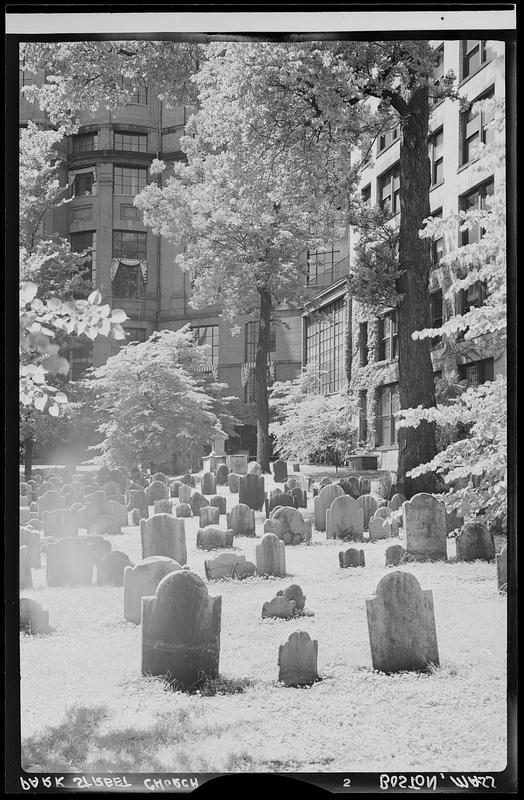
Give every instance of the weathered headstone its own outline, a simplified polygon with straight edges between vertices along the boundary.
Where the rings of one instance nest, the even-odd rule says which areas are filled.
[[[415,576],[409,573],[398,570],[389,573],[380,580],[376,590],[376,596],[366,601],[367,613],[373,668],[382,672],[391,673],[407,670],[425,670],[429,664],[439,666],[439,659],[432,594],[431,590],[422,590]]]
[[[334,499],[330,507],[326,512],[326,537],[338,539],[352,539],[358,541],[362,541],[363,537],[363,513],[357,501],[348,494],[342,494]]]
[[[285,543],[272,533],[266,533],[262,538],[259,545],[256,546],[256,563],[258,575],[273,575],[277,577],[285,577],[286,573],[285,554]]]
[[[451,532],[460,528],[464,525],[464,517],[458,513],[458,509],[454,509],[451,511],[446,513],[446,533],[449,535]]]
[[[95,558],[102,558],[112,551],[112,546],[110,541],[99,535],[80,535],[79,538],[83,541],[93,546]]]
[[[199,492],[195,491],[191,497],[190,502],[191,509],[194,516],[198,516],[200,512],[200,509],[208,505],[208,499],[203,495]]]
[[[27,496],[31,501],[31,496],[33,491],[32,488],[29,483],[25,482],[20,482],[19,485],[19,491],[20,495]]]
[[[507,545],[505,545],[500,552],[496,554],[497,580],[498,588],[500,592],[507,592]]]
[[[216,481],[218,485],[228,485],[228,478],[229,472],[228,468],[225,464],[221,464],[217,466],[216,475]]]
[[[356,477],[344,477],[340,479],[339,484],[346,494],[350,495],[353,499],[357,499],[360,495],[358,480]]]
[[[270,519],[264,523],[264,533],[273,533],[279,537],[287,545],[297,545],[311,540],[312,532],[312,526],[310,521],[305,521],[300,513],[297,509],[290,507],[282,507],[274,510]]]
[[[230,472],[227,479],[228,487],[231,493],[239,493],[239,482],[241,475],[239,474]]]
[[[341,568],[357,567],[361,567],[365,566],[365,557],[364,550],[358,550],[355,548],[349,548],[345,551],[339,552],[339,563]]]
[[[195,481],[194,476],[189,473],[185,473],[182,477],[181,479],[182,483],[189,486],[194,488],[195,486]]]
[[[247,561],[246,560],[245,556],[241,555],[222,553],[214,558],[204,561],[204,567],[207,580],[215,580],[227,578],[231,578],[235,564]]]
[[[264,476],[253,473],[249,473],[239,478],[239,503],[243,503],[247,505],[252,509],[257,511],[262,510],[264,503],[265,496],[264,481]]]
[[[273,464],[273,477],[275,483],[284,483],[288,478],[287,462],[282,459],[277,459]]]
[[[239,536],[246,536],[251,537],[255,536],[255,513],[249,506],[243,503],[239,503],[232,508],[231,511],[226,514],[227,526],[234,531],[234,535]]]
[[[202,474],[201,487],[201,493],[205,495],[214,495],[216,492],[216,475],[212,472],[206,472]]]
[[[205,527],[212,524],[218,525],[220,520],[220,513],[219,509],[215,506],[208,505],[210,506],[205,506],[200,509],[199,520],[199,524],[201,528]]]
[[[284,506],[295,507],[295,503],[291,494],[282,492],[280,489],[270,490],[269,496],[265,502],[266,517],[270,517],[273,510],[279,506],[284,507]]]
[[[192,516],[191,506],[187,503],[179,503],[174,509],[176,518],[188,518]]]
[[[234,534],[233,530],[222,530],[215,526],[211,525],[204,528],[199,528],[197,532],[196,543],[197,548],[204,549],[229,548],[233,546]]]
[[[227,457],[226,462],[229,473],[234,473],[238,475],[243,475],[247,474],[248,468],[248,458],[247,454],[233,454],[228,456]]]
[[[364,530],[368,530],[369,526],[369,522],[375,513],[378,507],[378,503],[375,497],[369,494],[361,494],[357,501],[356,501],[363,512],[363,522]]]
[[[297,584],[292,584],[289,586],[285,588],[287,589],[277,591],[277,596],[281,595],[285,596],[289,600],[295,602],[295,611],[301,611],[305,608],[306,597],[303,593],[301,587]]]
[[[41,543],[39,532],[27,527],[25,528],[20,528],[20,546],[28,548],[29,567],[38,569],[41,565],[40,549]]]
[[[184,521],[167,514],[157,514],[146,520],[141,520],[140,524],[142,547],[142,559],[152,556],[165,556],[183,565],[187,563],[187,553]]]
[[[168,483],[168,479],[164,472],[157,472],[152,475],[152,482],[157,482],[155,481],[163,482],[167,487]]]
[[[128,567],[133,567],[134,565],[126,554],[120,551],[112,551],[103,557],[96,559],[97,577],[97,586],[107,585],[118,586],[123,586],[124,580],[124,570]]]
[[[130,513],[131,515],[131,525],[134,526],[138,526],[143,516],[141,509],[133,508]]]
[[[305,491],[299,487],[294,487],[290,492],[294,502],[296,508],[307,508],[307,496]]]
[[[41,605],[33,599],[21,597],[19,606],[20,626],[20,630],[34,635],[50,633],[54,630],[49,624],[49,611],[43,609]]]
[[[32,573],[30,563],[30,558],[29,549],[26,545],[19,548],[19,589],[25,589],[32,588]]]
[[[372,517],[369,521],[368,529],[370,541],[376,541],[390,538],[398,534],[398,529],[393,524],[393,520],[381,518],[382,517]]]
[[[332,480],[328,477],[326,476],[321,479],[319,483],[319,488],[321,489],[326,486],[332,485]]]
[[[138,625],[141,621],[142,603],[142,597],[154,596],[159,583],[166,575],[174,571],[182,569],[181,565],[174,560],[163,556],[155,556],[144,559],[133,567],[126,567],[124,574],[124,618],[128,621]]]
[[[465,524],[460,534],[455,538],[456,546],[456,555],[457,561],[467,561],[482,560],[489,561],[494,559],[496,554],[493,536],[484,525],[478,522],[472,522]]]
[[[42,520],[44,512],[64,508],[63,499],[57,490],[52,489],[47,491],[39,497],[38,504],[38,510],[39,518]]]
[[[222,515],[226,514],[226,498],[221,495],[214,495],[210,501],[210,505],[217,507],[219,510],[219,514]]]
[[[37,518],[38,516],[38,506],[37,502],[31,502],[30,506],[29,507],[30,514],[35,514]]]
[[[392,513],[391,509],[386,506],[381,506],[383,507],[378,507],[373,516],[373,518],[379,518],[386,519],[390,517]]]
[[[156,514],[163,513],[172,514],[172,505],[170,499],[163,499],[154,501],[153,513]]]
[[[219,664],[221,614],[222,597],[209,598],[205,582],[191,571],[179,570],[169,574],[161,580],[153,598],[143,598],[142,623],[142,674],[161,675],[181,689],[188,690],[198,688],[208,679],[218,678]]]
[[[314,522],[315,528],[319,531],[326,531],[326,512],[331,506],[335,499],[344,495],[343,489],[339,486],[330,484],[322,487],[317,497],[314,498]]]
[[[406,551],[404,547],[399,544],[395,544],[397,545],[392,545],[386,548],[385,559],[385,566],[397,566],[404,562],[406,555]]]
[[[154,505],[155,501],[165,499],[167,499],[168,495],[168,489],[166,483],[159,481],[152,481],[145,491],[146,491],[147,505]]]
[[[291,493],[291,491],[295,488],[301,488],[300,483],[295,477],[290,477],[285,481],[284,486],[284,491]]]
[[[105,493],[109,499],[116,499],[122,497],[122,488],[120,484],[114,481],[109,481],[103,485],[102,489]]]
[[[134,508],[139,510],[141,518],[147,518],[148,514],[148,505],[145,490],[142,489],[138,490],[129,490],[127,494],[128,499],[127,506],[127,510],[132,512]]]
[[[25,524],[26,523],[30,520],[31,516],[30,517],[31,512],[27,506],[23,507],[20,507],[19,512],[19,521],[21,525]]]
[[[47,568],[46,581],[48,586],[68,586],[91,584],[94,561],[93,547],[78,537],[68,537],[49,544],[47,548]]]
[[[171,482],[170,487],[170,493],[171,497],[179,497],[179,492],[180,486],[182,486],[183,485],[181,481],[176,480]]]
[[[108,509],[111,516],[115,517],[119,526],[128,526],[128,513],[126,507],[121,503],[115,500],[110,499],[108,503]]]
[[[28,496],[20,494],[19,499],[19,504],[20,508],[25,507],[29,508],[29,504],[30,505]]]
[[[178,495],[180,504],[185,503],[189,504],[191,499],[192,491],[193,491],[191,486],[187,484],[181,484],[179,488],[179,493]]]
[[[263,603],[262,614],[262,618],[278,618],[289,619],[294,616],[295,602],[282,595],[276,595],[271,601]]]
[[[241,580],[255,576],[257,573],[256,566],[254,563],[247,561],[243,561],[241,562],[237,561],[234,566],[230,577]]]
[[[371,490],[371,482],[368,478],[360,477],[359,480],[359,491],[361,496],[364,495],[370,494]]]
[[[309,685],[318,680],[317,660],[318,656],[318,640],[312,640],[307,632],[297,631],[290,635],[288,641],[279,647],[278,661],[279,669],[278,680],[288,686],[300,686]]]
[[[43,526],[44,536],[51,536],[57,539],[68,537],[76,536],[78,532],[77,514],[74,510],[58,508],[57,509],[43,512]]]
[[[445,505],[431,494],[418,493],[409,501],[405,501],[403,505],[404,526],[406,541],[406,550],[409,556],[418,561],[431,560],[447,560],[446,544],[447,540],[446,531]]]
[[[261,466],[258,462],[254,461],[248,463],[248,474],[255,474],[260,476],[263,474]]]
[[[86,527],[87,533],[90,535],[95,535],[106,536],[104,535],[114,536],[122,534],[121,525],[119,519],[108,512],[95,516],[88,520]]]
[[[402,508],[402,506],[406,499],[404,495],[400,493],[395,493],[387,503],[387,507],[391,509],[391,511],[396,511]]]

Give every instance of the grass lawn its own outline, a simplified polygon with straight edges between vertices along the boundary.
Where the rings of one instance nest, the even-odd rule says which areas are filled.
[[[223,597],[220,663],[221,678],[212,695],[175,693],[160,679],[141,676],[141,629],[123,619],[123,587],[46,588],[44,554],[42,569],[33,570],[33,590],[22,592],[47,608],[56,633],[46,636],[21,635],[21,707],[23,767],[35,771],[132,772],[329,771],[501,771],[506,765],[506,597],[498,594],[495,563],[454,563],[454,542],[448,544],[449,563],[410,564],[402,568],[415,574],[423,588],[433,591],[441,666],[428,674],[404,673],[388,676],[372,670],[365,604],[384,572],[384,549],[398,539],[364,544],[366,568],[340,570],[337,559],[341,544],[316,531],[310,544],[286,548],[287,578],[209,582],[210,594]],[[278,684],[278,648],[294,630],[306,630],[319,644],[318,667],[321,680],[307,689],[291,689]],[[262,603],[294,581],[300,584],[306,596],[306,609],[315,615],[289,620],[261,620]],[[186,520],[188,565],[204,578],[204,559],[217,554],[196,550],[197,518]],[[129,526],[122,536],[111,538],[113,549],[125,551],[135,563],[141,558],[140,528]],[[235,547],[254,562],[256,539],[236,538]],[[239,498],[220,486],[230,508]],[[257,513],[257,536],[261,535],[264,516]],[[273,488],[272,480],[266,476],[266,488]]]

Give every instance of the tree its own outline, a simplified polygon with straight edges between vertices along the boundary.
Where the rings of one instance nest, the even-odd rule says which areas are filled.
[[[318,375],[310,369],[306,369],[293,381],[277,382],[271,387],[270,404],[274,419],[269,426],[269,432],[274,437],[276,447],[281,457],[296,461],[309,461],[314,453],[321,451],[334,453],[343,456],[350,448],[355,431],[351,421],[355,410],[346,395],[337,394],[328,396],[322,394]]]
[[[200,453],[204,444],[211,439],[213,426],[220,420],[226,430],[235,421],[227,413],[223,384],[214,384],[210,392],[202,373],[197,368],[203,364],[205,348],[194,344],[192,332],[187,326],[179,331],[164,331],[155,333],[145,342],[126,345],[104,365],[93,370],[85,384],[92,397],[92,410],[99,423],[99,430],[105,437],[98,449],[102,450],[102,463],[128,468],[152,461],[159,463],[170,459],[172,453],[186,447],[194,453]]]
[[[399,426],[415,429],[422,421],[431,422],[444,429],[452,424],[466,426],[466,436],[451,443],[433,458],[412,470],[413,476],[431,473],[441,477],[448,487],[442,497],[451,508],[467,503],[475,514],[484,515],[488,521],[506,525],[507,511],[507,422],[507,380],[499,375],[496,379],[467,389],[454,398],[431,409],[417,408],[402,411]],[[450,231],[456,238],[458,231],[473,230],[482,234],[477,241],[463,246],[441,259],[452,271],[454,277],[447,294],[453,301],[459,292],[478,282],[486,286],[488,294],[480,306],[471,308],[466,314],[455,313],[438,330],[427,328],[413,334],[420,339],[427,339],[435,335],[441,335],[453,343],[460,332],[467,343],[483,338],[503,346],[506,336],[506,237],[504,107],[501,99],[482,102],[483,111],[492,108],[495,140],[488,145],[479,145],[477,168],[483,174],[496,174],[493,201],[484,209],[460,211],[444,220],[429,219],[421,234],[422,238],[439,237]],[[454,301],[450,307],[458,308]]]

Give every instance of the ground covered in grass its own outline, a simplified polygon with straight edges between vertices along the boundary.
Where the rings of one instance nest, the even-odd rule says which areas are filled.
[[[425,674],[404,673],[388,676],[372,670],[365,604],[384,573],[384,549],[398,539],[364,544],[366,568],[340,570],[337,557],[342,545],[316,531],[310,544],[286,548],[287,578],[280,579],[256,577],[243,581],[209,582],[210,595],[223,595],[219,680],[202,693],[190,695],[172,690],[160,679],[141,676],[141,629],[123,619],[123,587],[46,588],[44,555],[41,570],[33,570],[34,590],[22,592],[47,608],[56,631],[49,636],[21,636],[21,707],[23,767],[28,770],[105,772],[352,771],[501,771],[506,765],[506,598],[498,593],[494,563],[455,563],[453,541],[449,542],[448,563],[411,564],[401,568],[414,573],[423,588],[433,591],[441,666]],[[291,689],[278,684],[278,648],[294,630],[305,630],[319,642],[318,669],[322,679],[309,688]],[[262,604],[292,582],[300,584],[306,596],[306,609],[313,615],[289,620],[261,620]],[[204,559],[217,555],[196,550],[197,519],[186,520],[188,565],[204,578]],[[122,550],[136,563],[141,557],[140,528],[128,526],[122,536],[111,538],[113,550]],[[254,562],[256,539],[236,538],[234,547]],[[220,486],[230,508],[239,498]],[[257,536],[261,535],[264,516],[257,513]],[[273,488],[272,480],[266,477],[266,488]]]

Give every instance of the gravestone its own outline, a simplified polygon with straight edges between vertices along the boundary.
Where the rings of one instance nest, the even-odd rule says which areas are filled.
[[[284,507],[284,506],[295,507],[295,503],[291,494],[282,492],[280,489],[270,490],[269,499],[266,499],[265,504],[266,517],[271,517],[271,512],[279,506]]]
[[[25,507],[29,508],[29,498],[25,495],[20,495],[19,498],[19,506],[20,508]]]
[[[78,532],[77,513],[70,509],[57,509],[50,511],[43,512],[43,528],[44,536],[51,536],[57,539],[69,537],[77,536]]]
[[[115,518],[119,526],[128,526],[128,513],[126,507],[121,503],[115,500],[110,499],[108,503],[108,508],[109,514]]]
[[[397,545],[392,545],[386,548],[385,559],[385,566],[397,566],[404,562],[406,555],[406,551],[404,547],[399,544],[395,544]]]
[[[276,618],[289,619],[294,616],[295,602],[291,600],[283,595],[278,595],[268,602],[264,602],[262,609],[262,618]]]
[[[290,477],[285,481],[284,486],[284,491],[291,493],[291,491],[295,488],[301,488],[300,483],[295,477]]]
[[[181,481],[176,480],[170,483],[170,493],[171,497],[175,497],[175,498],[179,497],[179,492],[180,486],[182,486],[183,485]]]
[[[57,490],[52,489],[44,493],[39,497],[38,504],[38,514],[40,519],[42,519],[44,512],[64,508],[63,499]]]
[[[194,476],[189,473],[185,473],[182,477],[181,479],[182,483],[189,486],[194,488],[195,486],[195,481]]]
[[[99,490],[99,486],[95,484],[86,484],[81,487],[81,495],[82,495],[84,499],[93,494],[97,491]]]
[[[37,569],[41,566],[40,548],[41,544],[39,532],[29,528],[20,528],[20,546],[28,548],[29,567]]]
[[[208,680],[218,678],[219,664],[221,614],[222,597],[209,597],[207,587],[202,579],[190,571],[178,570],[169,574],[161,580],[153,598],[143,598],[142,623],[142,673],[146,675],[161,675],[178,688],[185,690],[196,689]]]
[[[212,495],[216,493],[216,478],[214,472],[206,472],[202,475],[201,486],[201,490],[202,494],[207,495]]]
[[[311,540],[312,532],[312,528],[311,521],[305,521],[300,513],[297,509],[289,507],[282,507],[274,510],[270,519],[264,523],[264,533],[273,533],[279,537],[287,545],[297,545]]]
[[[167,514],[157,514],[146,520],[141,520],[140,524],[142,547],[142,559],[152,556],[165,556],[183,565],[187,563],[187,553],[184,521]]]
[[[21,525],[22,525],[28,522],[31,518],[31,513],[28,507],[24,507],[20,507],[19,512],[19,521]]]
[[[231,493],[239,493],[239,482],[241,475],[236,473],[229,472],[227,480],[229,489]]]
[[[275,483],[284,483],[288,478],[287,462],[282,459],[277,459],[273,464],[273,477]]]
[[[219,509],[215,506],[208,505],[210,506],[205,506],[200,509],[199,520],[199,524],[201,528],[205,527],[212,524],[218,525],[220,520],[220,513]]]
[[[174,571],[183,569],[181,565],[174,560],[163,556],[155,556],[144,559],[134,566],[125,567],[124,576],[124,619],[135,624],[140,624],[142,608],[142,598],[154,596],[161,580],[168,574]]]
[[[219,510],[219,514],[222,515],[226,514],[226,497],[219,495],[214,495],[210,501],[210,505],[217,507]]]
[[[292,467],[294,472],[300,472],[300,464],[298,463],[293,463]]]
[[[168,479],[166,475],[162,472],[157,472],[152,475],[152,482],[157,482],[155,481],[163,482],[167,487],[168,483]]]
[[[279,671],[278,680],[288,686],[300,686],[309,685],[318,680],[317,660],[318,656],[318,640],[312,640],[307,632],[297,631],[290,635],[287,642],[279,647],[278,661]]]
[[[500,592],[507,592],[507,545],[505,545],[500,552],[496,554],[497,580],[498,588]]]
[[[187,518],[192,517],[192,513],[190,505],[186,503],[179,503],[174,509],[176,518]]]
[[[326,512],[326,537],[338,539],[352,539],[358,541],[362,541],[363,537],[363,513],[357,501],[348,494],[342,494],[334,499],[330,507]]]
[[[341,478],[338,485],[343,489],[345,493],[351,497],[356,500],[360,495],[358,479],[354,477],[345,477]]]
[[[246,536],[251,537],[255,536],[255,513],[249,506],[243,503],[239,503],[232,508],[226,515],[226,519],[228,528],[232,529],[235,536]]]
[[[92,584],[92,575],[94,563],[94,556],[93,547],[78,537],[69,537],[58,540],[54,543],[49,543],[47,547],[47,565],[46,582],[48,586],[72,586],[88,584]]]
[[[446,530],[445,505],[431,494],[418,493],[409,501],[405,501],[403,505],[404,526],[407,554],[417,561],[431,560],[447,560],[446,543],[447,539]]]
[[[156,514],[163,513],[172,514],[172,505],[170,499],[163,499],[154,501],[153,513]]]
[[[326,513],[336,498],[344,495],[343,489],[339,486],[330,484],[322,487],[317,497],[314,498],[314,525],[317,531],[326,531]]]
[[[450,512],[446,512],[446,532],[448,535],[454,531],[461,528],[464,524],[464,517],[458,513],[458,509],[454,509]]]
[[[412,671],[425,670],[429,664],[439,665],[439,659],[433,603],[433,596],[431,590],[422,590],[415,576],[409,573],[398,570],[389,573],[382,578],[377,587],[375,597],[366,601],[368,628],[371,648],[373,668],[382,672],[391,673],[407,670]]]
[[[141,523],[140,522],[143,517],[142,511],[139,509],[135,508],[131,510],[131,525],[133,526],[137,526]]]
[[[306,492],[299,487],[294,487],[290,492],[294,502],[296,508],[307,508],[307,497]]]
[[[105,535],[114,536],[122,534],[121,525],[118,518],[108,512],[95,516],[88,520],[86,527],[86,530],[89,535],[98,535],[103,536]]]
[[[248,505],[251,509],[259,511],[263,508],[265,496],[264,481],[264,476],[253,473],[249,473],[239,478],[239,503]]]
[[[154,505],[155,501],[169,498],[168,497],[168,489],[166,483],[159,481],[152,481],[145,491],[146,491],[147,505]]]
[[[301,588],[298,584],[292,584],[284,590],[280,590],[277,592],[277,596],[283,595],[285,597],[289,600],[295,602],[295,611],[302,611],[305,606],[306,598]]]
[[[285,554],[285,543],[272,533],[267,533],[262,536],[260,544],[256,546],[256,564],[258,575],[273,575],[277,577],[285,577],[286,573]]]
[[[355,548],[349,548],[345,551],[339,552],[339,563],[341,568],[358,567],[365,567],[365,557],[364,550],[358,550]]]
[[[375,497],[369,494],[361,494],[357,501],[356,501],[363,512],[363,524],[364,530],[368,530],[369,526],[369,522],[375,513],[378,507],[378,503]]]
[[[124,580],[124,572],[127,567],[133,567],[134,565],[126,554],[120,551],[112,551],[101,558],[96,559],[97,577],[97,586],[107,585],[118,586],[123,586]]]
[[[396,511],[402,508],[402,506],[406,499],[404,495],[400,493],[395,493],[387,503],[387,507],[391,509],[391,511]]]
[[[360,477],[358,482],[359,486],[359,492],[361,496],[364,495],[370,494],[371,490],[371,482],[368,478]]]
[[[49,624],[49,611],[43,609],[41,605],[33,599],[22,597],[20,598],[19,613],[20,622],[19,624],[20,630],[34,635],[51,633],[54,629]]]
[[[198,516],[200,512],[200,509],[208,505],[208,500],[205,496],[200,493],[195,491],[191,497],[190,502],[191,509],[194,516]]]
[[[191,499],[192,491],[192,487],[187,484],[182,484],[179,488],[179,500],[180,504],[185,503],[189,504]]]
[[[234,567],[237,563],[241,563],[246,561],[245,555],[240,555],[223,553],[210,560],[204,560],[204,567],[207,580],[215,580],[227,578],[231,578]]]
[[[332,480],[328,477],[326,476],[321,479],[319,483],[319,489],[321,489],[326,486],[332,485]]]
[[[79,538],[88,544],[92,545],[94,552],[95,558],[102,558],[112,551],[112,546],[110,541],[99,535],[80,535]]]
[[[260,476],[263,474],[261,466],[258,462],[254,461],[248,463],[248,474],[255,474]]]
[[[199,528],[197,532],[196,543],[197,548],[204,549],[229,548],[233,547],[234,533],[232,529],[223,530],[215,526],[211,525],[204,528]]]
[[[30,563],[30,558],[29,549],[26,545],[19,548],[19,588],[23,590],[24,589],[32,588],[32,573]]]
[[[374,517],[370,519],[368,528],[370,541],[376,541],[390,538],[398,534],[398,529],[393,527],[393,520],[381,518],[382,517]]]
[[[255,576],[257,573],[256,566],[254,563],[247,561],[237,561],[234,566],[231,574],[231,578],[235,579],[242,580]]]
[[[462,532],[455,538],[456,546],[456,555],[457,561],[463,561],[467,562],[477,560],[482,560],[489,561],[494,559],[496,554],[493,536],[482,523],[475,522],[470,522],[463,527]]]
[[[127,511],[132,511],[136,508],[140,514],[140,518],[147,518],[148,514],[148,506],[145,489],[141,489],[139,490],[129,490],[127,494],[128,501],[127,504]]]
[[[248,458],[247,454],[233,454],[228,456],[227,455],[226,463],[229,473],[234,473],[238,475],[243,475],[247,474],[248,468]]]
[[[29,507],[30,514],[35,514],[37,519],[38,517],[38,506],[37,502],[31,502],[30,506]]]
[[[217,466],[216,475],[216,481],[218,485],[228,485],[228,478],[229,472],[228,468],[225,464],[221,464]]]
[[[110,499],[116,499],[122,497],[122,488],[120,484],[114,481],[109,481],[103,485],[102,488],[106,495]]]
[[[29,483],[24,482],[20,482],[19,485],[19,491],[20,495],[27,496],[31,501],[31,496],[33,491],[32,488]]]
[[[392,513],[391,509],[386,506],[381,506],[383,507],[378,507],[373,516],[373,518],[377,518],[386,519],[390,517]]]

